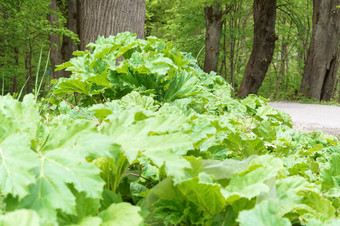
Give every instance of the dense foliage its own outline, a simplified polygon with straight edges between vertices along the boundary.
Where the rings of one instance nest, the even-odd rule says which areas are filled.
[[[26,95],[21,103],[8,95],[0,97],[0,190],[3,200],[3,214],[0,218],[0,225],[61,225],[137,225],[141,224],[184,225],[339,225],[340,189],[340,144],[336,137],[316,132],[309,134],[293,130],[289,116],[268,106],[265,99],[252,95],[241,101],[231,98],[231,87],[219,75],[204,73],[189,54],[178,52],[168,43],[153,37],[139,41],[134,34],[123,33],[113,37],[99,38],[96,43],[88,44],[92,51],[76,52],[77,56],[61,66],[72,72],[72,77],[58,80],[54,88],[54,96],[37,102],[33,95]]]

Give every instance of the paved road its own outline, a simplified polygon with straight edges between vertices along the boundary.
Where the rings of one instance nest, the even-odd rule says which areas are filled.
[[[284,111],[290,115],[292,119],[294,124],[294,128],[298,130],[310,130],[308,131],[322,130],[327,133],[335,135],[340,135],[340,107],[336,106],[325,105],[309,104],[304,104],[288,102],[269,102],[269,105],[278,110]]]

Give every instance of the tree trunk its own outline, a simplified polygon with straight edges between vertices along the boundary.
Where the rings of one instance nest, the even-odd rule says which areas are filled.
[[[276,99],[277,95],[279,90],[281,90],[281,81],[284,76],[286,72],[286,61],[288,57],[288,52],[287,50],[289,42],[289,34],[287,38],[283,38],[281,45],[281,59],[280,68],[276,82],[276,86],[275,90],[274,99]],[[284,18],[283,24],[286,24]]]
[[[277,36],[275,34],[276,8],[276,0],[254,0],[253,10],[254,18],[254,36],[253,47],[251,55],[245,70],[245,74],[242,81],[241,85],[239,89],[238,96],[245,97],[250,94],[256,94],[258,91],[265,77],[268,68],[272,60],[273,55],[275,46],[275,41],[277,40]]]
[[[69,0],[68,3],[67,25],[68,30],[69,30],[76,34],[79,34],[78,9],[78,4],[77,0]],[[80,48],[79,45],[75,44],[73,40],[69,37],[64,36],[63,39],[62,48],[62,52],[63,62],[68,61],[73,57],[72,53]]]
[[[224,29],[223,30],[223,52],[222,63],[221,63],[219,75],[222,76],[223,72],[224,69],[224,77],[227,82],[227,69],[226,64],[227,64],[226,60],[227,55],[226,44],[226,21],[224,21],[223,24]]]
[[[222,20],[224,13],[221,9],[221,7],[219,3],[217,3],[213,5],[215,6],[210,6],[205,8],[206,31],[205,42],[205,56],[204,71],[207,73],[211,73],[209,72],[213,71],[217,72],[219,56],[219,51],[221,34],[223,21]]]
[[[27,71],[26,76],[26,93],[31,93],[32,89],[31,90],[32,73],[32,66],[31,62],[32,58],[32,51],[31,40],[27,40],[26,43],[25,42],[27,52],[25,54],[25,70]]]
[[[53,74],[53,78],[58,79],[62,77],[66,77],[67,75],[65,71],[64,70],[55,72],[56,65],[62,64],[63,62],[63,57],[61,47],[61,43],[59,35],[53,33],[49,35],[50,47],[50,51],[51,51],[50,55],[51,63]],[[50,6],[49,6],[51,11],[50,14],[48,14],[47,18],[51,25],[51,27],[59,27],[57,15],[53,12],[57,12],[57,0],[51,0]]]
[[[14,74],[12,78],[12,84],[11,95],[12,95],[17,92],[17,72],[18,71],[14,72]],[[15,48],[13,49],[15,54],[14,56],[15,64],[18,68],[19,66],[19,51],[17,47],[13,47]]]
[[[300,92],[319,100],[329,100],[331,97],[334,90],[334,86],[337,72],[339,53],[338,49],[340,34],[340,10],[335,7],[340,4],[340,0],[313,0],[313,27],[311,43],[304,71],[304,73],[301,85]]]
[[[144,27],[145,15],[145,0],[99,0],[95,1],[91,0],[78,0],[79,24],[79,34],[81,42],[80,45],[81,50],[84,50],[86,46],[89,42],[93,42],[97,39],[99,35],[104,36],[115,35],[118,33],[127,31],[137,33],[138,38],[145,38],[145,31]]]
[[[235,49],[236,41],[235,34],[233,33],[231,33],[230,36],[229,48],[230,52],[229,58],[230,66],[230,82],[232,86],[233,88],[234,86],[234,76],[235,54]],[[229,22],[230,30],[231,30],[235,27],[234,24],[234,18],[231,18]]]

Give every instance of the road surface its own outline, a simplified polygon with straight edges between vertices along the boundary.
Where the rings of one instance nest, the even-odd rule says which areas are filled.
[[[325,105],[309,104],[304,104],[289,102],[269,102],[268,104],[276,109],[287,113],[291,116],[295,129],[300,130],[305,130],[312,131],[321,130],[329,134],[340,136],[340,107],[338,106]]]

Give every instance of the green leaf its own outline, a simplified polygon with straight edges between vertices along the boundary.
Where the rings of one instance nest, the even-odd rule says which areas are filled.
[[[131,204],[124,202],[123,203],[113,204],[107,209],[99,214],[98,216],[102,219],[103,223],[102,225],[105,226],[135,226],[141,224],[143,221],[143,219],[139,213],[140,212],[140,208],[136,206],[132,206]]]
[[[239,173],[235,173],[231,178],[230,182],[228,186],[222,190],[223,195],[226,197],[228,202],[232,203],[241,197],[244,197],[250,199],[263,193],[268,193],[270,190],[269,186],[266,183],[266,181],[277,176],[279,170],[283,167],[280,159],[274,158],[268,155],[264,156],[261,156],[252,160],[247,170]]]
[[[226,143],[228,148],[234,151],[239,154],[239,155],[248,157],[252,155],[261,154],[266,150],[263,141],[258,137],[247,137],[245,134],[241,133],[230,133],[227,138],[224,142]]]
[[[199,85],[199,80],[194,74],[183,71],[175,76],[171,81],[169,87],[166,91],[164,95],[164,99],[167,101],[175,101],[173,100],[191,96],[195,96],[204,92],[204,88]]]
[[[333,154],[330,159],[329,166],[324,168],[323,169],[321,172],[321,176],[322,184],[323,188],[328,190],[329,189],[333,188],[333,194],[335,190],[334,190],[335,188],[339,194],[340,190],[340,185],[339,181],[340,173],[340,154]]]
[[[80,222],[84,223],[84,219],[88,218],[91,216],[95,216],[98,212],[100,206],[100,202],[99,199],[97,199],[87,198],[85,193],[83,192],[79,193],[74,191],[73,192],[76,196],[76,214],[72,215],[62,214],[64,213],[58,213],[58,223],[61,225],[68,225],[73,223],[75,224]]]
[[[128,120],[126,115],[115,118],[110,118],[110,122],[105,129],[108,135],[110,135],[115,143],[119,144],[124,152],[130,163],[135,160],[139,152],[152,160],[156,165],[160,167],[165,163],[168,174],[182,180],[185,176],[184,168],[190,167],[190,164],[180,156],[186,153],[190,149],[192,148],[193,143],[190,137],[182,132],[183,127],[185,128],[188,122],[186,118],[172,115],[159,115],[131,124],[134,121],[123,121]],[[127,114],[122,112],[122,116]]]
[[[87,217],[85,218],[84,218],[79,222],[76,224],[71,224],[68,226],[98,226],[102,225],[102,221],[101,218],[97,217]]]
[[[197,206],[213,216],[220,212],[226,205],[225,199],[221,193],[221,189],[219,185],[206,183],[201,183],[198,178],[194,178],[183,182],[177,185],[177,186],[181,193],[185,196],[187,200],[196,204]]]
[[[301,214],[300,218],[305,220],[307,221],[312,218],[317,219],[323,221],[327,220],[332,219],[335,217],[336,210],[333,206],[331,201],[321,196],[323,195],[315,191],[304,190],[306,191],[301,191],[297,194],[303,197],[302,204],[300,204],[295,207],[295,211]]]
[[[150,110],[155,110],[159,107],[155,105],[154,100],[153,98],[145,96],[143,96],[137,92],[133,91],[125,96],[121,99],[121,103],[124,105],[135,107],[135,106],[139,106],[145,109]]]
[[[10,95],[4,96],[0,96],[0,141],[6,137],[14,133],[22,132],[26,134],[30,139],[34,139],[39,131],[40,127],[40,122],[41,118],[37,110],[36,102],[33,95],[29,94],[24,97],[23,102],[20,102],[14,99]]]
[[[35,170],[38,179],[36,183],[30,186],[30,194],[23,199],[20,203],[20,207],[33,209],[37,211],[41,217],[48,219],[56,219],[56,209],[59,209],[63,212],[69,214],[75,214],[76,212],[75,205],[76,207],[75,198],[67,184],[73,184],[75,188],[78,192],[86,192],[86,197],[96,199],[100,198],[104,184],[99,175],[99,170],[93,165],[87,162],[84,157],[69,150],[59,150],[55,151],[49,151],[40,156],[41,166]]]
[[[204,167],[203,171],[214,176],[214,178],[218,180],[221,179],[228,179],[232,177],[235,173],[239,173],[244,171],[248,169],[250,162],[257,156],[252,156],[244,160],[240,161],[232,159],[228,159],[223,161],[213,160],[203,160],[202,162]]]
[[[240,224],[240,226],[266,225],[271,226],[289,226],[291,225],[290,221],[286,218],[283,218],[279,213],[278,209],[280,205],[278,201],[276,200],[266,200],[256,205],[254,209],[251,210],[241,211],[237,220]]]
[[[0,216],[0,225],[3,226],[12,226],[16,225],[25,226],[40,225],[40,218],[36,211],[31,210],[21,209],[11,212],[9,212],[4,215]]]
[[[19,134],[14,134],[10,136],[5,138],[0,144],[0,188],[2,195],[12,194],[13,196],[17,196],[21,199],[28,194],[28,185],[34,183],[36,179],[33,173],[33,168],[39,166],[38,156],[30,148],[30,143],[28,139],[24,136]]]
[[[295,177],[290,177],[278,180],[276,183],[276,195],[279,200],[279,204],[278,211],[282,216],[287,213],[291,211],[296,205],[302,203],[303,197],[298,195],[298,191],[299,192],[305,189],[308,184],[305,178],[299,177],[293,176]]]
[[[91,87],[92,86],[91,83],[89,83],[74,79],[69,80],[63,81],[59,83],[58,84],[56,88],[53,92],[54,94],[59,95],[63,95],[76,92],[81,94],[90,95]]]

